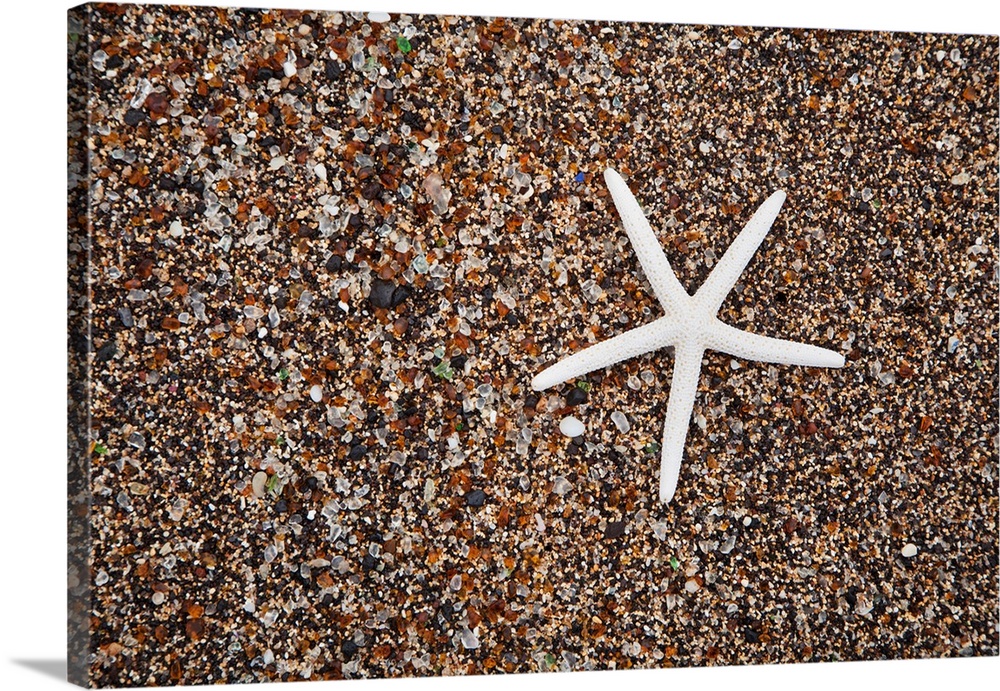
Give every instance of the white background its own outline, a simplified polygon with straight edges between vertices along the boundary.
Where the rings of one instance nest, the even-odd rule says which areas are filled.
[[[0,442],[0,626],[0,687],[7,689],[45,689],[63,686],[65,669],[65,99],[65,10],[72,4],[64,1],[7,0],[2,7],[0,52],[0,178],[3,203],[0,230],[0,367],[2,438]],[[619,0],[607,3],[585,0],[394,0],[364,3],[353,0],[244,0],[234,4],[317,9],[355,9],[439,13],[782,26],[1000,34],[1000,20],[993,0],[880,3],[860,0],[803,0],[794,3],[705,0],[677,4]],[[937,689],[958,685],[966,689],[995,688],[1000,675],[1000,657],[963,660],[903,661],[589,673],[349,682],[350,688],[366,691],[457,691],[465,689],[539,691],[553,687],[588,690],[628,684],[638,691],[683,687],[743,689]],[[312,682],[308,690],[333,689],[336,682]]]

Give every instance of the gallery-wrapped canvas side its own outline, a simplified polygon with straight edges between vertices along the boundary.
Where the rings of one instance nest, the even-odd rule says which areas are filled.
[[[89,7],[69,9],[67,20],[67,310],[67,435],[68,491],[67,516],[68,540],[67,563],[67,647],[67,677],[72,683],[89,686],[88,661],[90,642],[91,581],[89,456],[91,449],[89,430],[89,371],[92,354],[89,325],[90,305],[88,286],[89,255],[90,251],[88,124],[87,111],[89,88]]]

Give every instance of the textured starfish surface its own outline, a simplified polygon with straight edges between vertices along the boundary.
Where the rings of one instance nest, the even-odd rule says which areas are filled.
[[[675,361],[663,435],[659,492],[661,501],[668,504],[675,493],[688,428],[693,409],[704,350],[709,349],[723,352],[740,358],[764,362],[815,367],[842,367],[845,361],[843,356],[833,351],[810,345],[767,337],[737,329],[718,321],[717,312],[769,230],[785,199],[784,191],[774,192],[757,210],[693,297],[687,293],[676,277],[644,214],[622,177],[612,169],[606,169],[605,179],[634,250],[653,290],[666,314],[657,320],[587,348],[544,370],[532,380],[534,390],[542,390],[630,358],[673,345]]]

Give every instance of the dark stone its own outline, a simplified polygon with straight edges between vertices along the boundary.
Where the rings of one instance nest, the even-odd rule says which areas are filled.
[[[372,284],[370,293],[368,298],[371,305],[377,308],[390,308],[393,303],[393,295],[396,288],[395,284],[389,281],[385,281],[377,278]]]
[[[357,653],[359,648],[356,643],[352,639],[348,639],[343,642],[341,646],[341,650],[345,657],[351,657]]]
[[[744,636],[747,643],[757,643],[760,637],[758,633],[754,630],[750,628],[746,628],[744,632]]]
[[[366,554],[362,561],[362,565],[365,571],[369,571],[373,570],[376,566],[377,562],[376,558],[370,554]]]
[[[340,271],[343,265],[343,258],[338,255],[333,255],[326,261],[326,269],[331,272],[335,272]]]
[[[269,68],[261,68],[257,70],[257,79],[260,81],[267,81],[275,77],[274,71]]]
[[[362,444],[358,444],[353,446],[349,453],[350,460],[355,461],[361,460],[364,457],[368,450],[366,446]]]
[[[111,359],[117,352],[117,346],[115,340],[109,340],[100,347],[97,352],[96,357],[96,362],[105,362]]]
[[[286,513],[288,509],[287,501],[283,499],[279,499],[275,504],[275,510],[279,513]]]
[[[146,117],[145,113],[141,110],[137,109],[129,109],[124,116],[124,123],[130,126],[136,126],[142,122]]]
[[[566,397],[566,402],[568,406],[576,406],[587,402],[588,398],[587,392],[578,387],[574,387]]]
[[[116,54],[108,59],[105,64],[107,69],[111,69],[112,70],[117,69],[123,65],[124,61],[120,54]]]
[[[484,491],[479,489],[470,492],[465,495],[466,504],[473,507],[480,507],[484,505],[486,499],[486,495]]]
[[[617,521],[608,523],[604,532],[604,538],[611,539],[619,538],[625,533],[625,523],[620,521]]]
[[[342,68],[338,60],[327,60],[325,67],[325,75],[328,80],[332,81],[338,79],[342,71]]]
[[[450,367],[458,373],[463,373],[467,360],[467,356],[463,355],[456,355],[450,359],[449,363]]]
[[[412,289],[405,285],[400,285],[393,291],[391,302],[392,307],[395,307],[403,303],[412,293]]]

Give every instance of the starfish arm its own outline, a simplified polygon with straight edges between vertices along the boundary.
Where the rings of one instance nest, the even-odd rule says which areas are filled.
[[[834,351],[802,343],[772,338],[740,330],[716,320],[709,333],[708,344],[709,349],[720,351],[744,359],[773,363],[814,367],[824,367],[839,368],[844,366],[845,362],[844,356]]]
[[[712,315],[716,313],[741,275],[757,249],[769,231],[786,197],[784,191],[777,191],[763,202],[730,246],[697,292],[695,298],[699,305]]]
[[[676,490],[687,435],[700,376],[701,362],[703,351],[701,347],[679,343],[675,348],[675,360],[665,421],[661,454],[660,481],[659,495],[663,504],[669,504]]]
[[[676,277],[662,248],[639,205],[622,177],[611,168],[605,170],[604,177],[634,251],[653,290],[660,303],[667,312],[672,312],[684,305],[689,296]]]
[[[532,381],[532,388],[538,391],[557,385],[595,370],[607,367],[627,359],[671,345],[678,329],[666,316],[657,320],[586,348],[562,360],[539,373]]]

